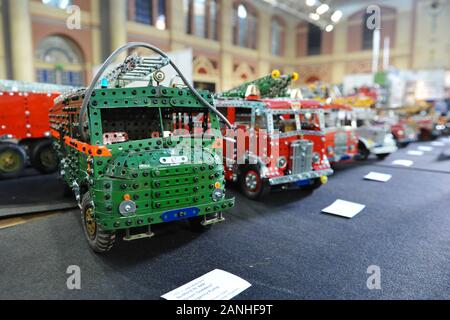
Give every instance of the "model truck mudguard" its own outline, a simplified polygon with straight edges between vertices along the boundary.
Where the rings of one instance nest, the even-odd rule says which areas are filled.
[[[5,178],[14,177],[20,174],[28,162],[35,168],[43,173],[50,173],[57,170],[57,164],[56,157],[53,151],[50,130],[48,110],[53,106],[54,100],[61,93],[70,89],[70,87],[37,83],[31,83],[6,80],[0,81],[0,176]]]
[[[250,82],[226,92],[218,95],[217,107],[229,120],[235,126],[233,134],[227,136],[224,148],[226,179],[232,181],[239,182],[242,192],[250,199],[260,199],[273,188],[279,187],[283,189],[294,187],[300,187],[314,189],[327,182],[327,177],[333,173],[327,158],[324,153],[323,110],[314,109],[301,109],[301,102],[283,98],[260,98],[264,96],[282,96],[292,79],[296,79],[298,75],[281,75],[276,70],[272,75]]]
[[[116,231],[125,230],[124,241],[153,236],[150,225],[185,219],[194,229],[203,229],[224,220],[222,212],[234,206],[234,199],[225,199],[224,173],[219,119],[221,115],[213,107],[212,95],[207,92],[196,92],[164,52],[148,44],[142,43],[130,43],[113,53],[100,70],[89,88],[59,98],[50,114],[52,133],[61,164],[61,175],[74,192],[81,208],[82,225],[89,244],[95,252],[106,252],[113,246]],[[137,48],[146,48],[156,52],[161,56],[146,58],[134,54],[126,58],[125,62],[105,72],[112,61],[123,52]],[[165,76],[161,68],[170,64],[177,72],[185,85],[160,86]]]

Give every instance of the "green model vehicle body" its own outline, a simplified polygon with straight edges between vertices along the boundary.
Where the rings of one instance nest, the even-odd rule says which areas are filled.
[[[234,199],[225,199],[225,185],[219,119],[188,87],[165,87],[158,84],[143,87],[99,88],[92,91],[87,110],[87,125],[84,129],[87,134],[84,142],[78,128],[82,104],[86,91],[82,90],[63,97],[55,105],[50,116],[56,150],[61,161],[61,175],[74,192],[80,204],[86,234],[95,251],[108,251],[112,245],[100,246],[91,242],[99,231],[109,235],[120,229],[126,229],[126,240],[153,236],[149,225],[186,219],[204,226],[223,221],[222,212],[234,206]],[[209,92],[200,92],[201,97],[212,106],[214,100]],[[146,232],[133,236],[129,230],[144,226],[148,228]]]

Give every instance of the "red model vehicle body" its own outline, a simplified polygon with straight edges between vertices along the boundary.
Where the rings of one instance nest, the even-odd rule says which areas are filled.
[[[325,153],[331,163],[345,162],[354,159],[359,153],[358,147],[359,139],[356,129],[356,123],[352,107],[344,104],[330,103],[325,103],[317,105],[308,104],[305,100],[302,104],[302,108],[319,108],[324,110],[325,124]]]
[[[7,92],[0,92],[0,137],[7,137],[10,139],[22,140],[27,139],[36,139],[49,137],[50,133],[48,110],[53,104],[55,98],[59,96],[59,93]]]
[[[280,187],[285,189],[292,186],[314,189],[327,182],[327,176],[333,173],[325,154],[323,124],[323,111],[318,108],[314,109],[301,109],[301,102],[285,98],[263,99],[256,97],[251,97],[247,99],[226,99],[216,101],[219,109],[235,127],[233,137],[229,136],[224,144],[224,150],[226,179],[239,182],[243,192],[249,198],[259,198],[272,188]]]
[[[0,81],[0,177],[13,177],[20,173],[24,168],[29,160],[30,164],[44,174],[56,171],[57,167],[56,159],[52,147],[52,143],[50,136],[49,110],[53,105],[55,100],[61,93],[55,89],[67,90],[69,88],[44,84],[21,83],[10,81]]]

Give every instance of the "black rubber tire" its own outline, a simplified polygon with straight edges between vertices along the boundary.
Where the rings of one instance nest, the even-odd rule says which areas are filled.
[[[379,160],[383,160],[388,156],[390,155],[388,154],[378,154],[376,155],[378,159]]]
[[[52,141],[48,139],[44,139],[46,140],[41,140],[37,142],[31,147],[30,152],[30,159],[31,165],[41,173],[46,174],[52,173],[57,171],[58,167],[58,162],[55,150],[53,150]],[[47,164],[42,159],[43,152],[47,152],[51,159],[49,159],[51,163]]]
[[[113,247],[115,240],[116,236],[114,231],[106,231],[100,226],[94,222],[96,224],[95,233],[93,237],[90,236],[87,230],[85,216],[86,211],[90,208],[92,208],[91,198],[89,192],[84,194],[81,205],[81,220],[84,234],[92,250],[97,253],[104,253],[109,251]]]
[[[400,148],[405,148],[411,143],[409,142],[397,142],[397,147]]]
[[[195,217],[188,219],[185,220],[190,230],[197,233],[205,232],[211,229],[213,225],[214,224],[207,225],[205,226],[200,223],[204,220],[204,216],[197,216],[199,217]],[[206,215],[208,219],[212,219],[216,217],[218,214],[217,214]]]
[[[270,191],[270,186],[267,180],[260,177],[260,170],[256,165],[251,165],[244,168],[240,174],[239,183],[242,193],[248,198],[252,200],[257,200],[262,198],[267,195]],[[254,191],[249,190],[246,185],[246,179],[247,175],[250,171],[254,171],[258,176],[260,182],[258,188]]]
[[[26,151],[19,145],[11,143],[0,143],[0,155],[4,152],[11,152],[15,153],[18,157],[19,163],[17,169],[12,172],[7,172],[0,170],[0,178],[13,178],[18,176],[24,169],[26,165],[27,158]]]
[[[359,140],[358,147],[359,152],[358,157],[358,159],[363,161],[367,160],[370,154],[370,150],[368,150],[364,143],[360,141]]]

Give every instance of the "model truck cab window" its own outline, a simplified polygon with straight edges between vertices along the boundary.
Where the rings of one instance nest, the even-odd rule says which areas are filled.
[[[162,86],[164,78],[161,68],[169,64],[182,76],[176,67],[162,51],[145,43],[131,43],[119,49],[106,61],[89,88],[73,92],[58,99],[50,114],[52,132],[56,150],[61,161],[60,174],[74,193],[81,208],[81,219],[85,235],[92,249],[97,252],[106,252],[112,247],[117,232],[123,229],[125,241],[154,236],[150,226],[155,224],[185,219],[195,229],[201,229],[224,220],[222,213],[234,205],[234,199],[226,199],[220,127],[219,120],[222,116],[213,106],[212,95],[208,92],[198,92],[188,84],[184,86]],[[121,52],[140,47],[151,49],[160,54],[159,58],[130,55],[123,63],[111,68],[110,64]],[[147,82],[144,86],[137,84],[136,80]]]

